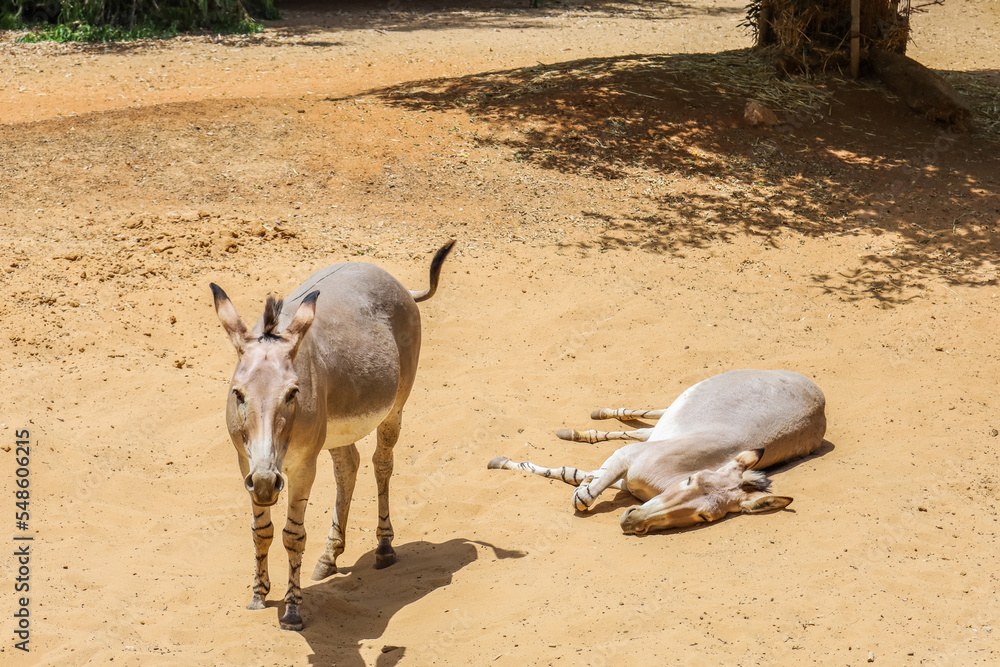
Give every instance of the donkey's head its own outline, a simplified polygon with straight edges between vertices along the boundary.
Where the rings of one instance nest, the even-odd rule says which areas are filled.
[[[269,297],[264,311],[262,331],[258,334],[250,333],[224,291],[215,284],[211,284],[216,311],[238,354],[237,366],[233,375],[227,407],[227,425],[234,442],[242,441],[250,467],[243,482],[255,505],[268,506],[276,503],[284,482],[280,473],[289,442],[297,407],[298,379],[294,364],[299,347],[315,316],[318,291],[313,291],[300,304],[287,328],[279,333],[277,328],[282,302]]]
[[[621,517],[620,524],[624,533],[642,535],[651,530],[677,528],[718,520],[732,512],[760,513],[783,508],[793,501],[791,497],[776,496],[768,493],[769,481],[761,471],[749,470],[762,458],[763,450],[741,452],[735,459],[716,470],[703,470],[673,484],[657,496],[640,506],[628,509]]]

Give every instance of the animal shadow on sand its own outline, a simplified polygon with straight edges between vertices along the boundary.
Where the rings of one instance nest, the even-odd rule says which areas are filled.
[[[575,511],[576,516],[585,517],[590,515],[621,511],[633,506],[638,506],[642,502],[626,491],[619,491],[614,497],[597,503],[587,511]],[[764,470],[773,485],[776,481],[774,476],[792,469],[806,462],[825,455],[835,449],[834,444],[824,439],[818,448],[808,455],[772,466]],[[651,535],[677,534],[710,529],[721,522],[735,519],[742,515],[738,513],[731,513],[719,520],[686,527],[663,530],[652,530],[643,537]],[[622,423],[628,424],[630,428],[649,428],[649,424],[638,422],[631,421]],[[777,511],[795,512],[793,506]],[[773,490],[780,493],[780,487]]]
[[[363,640],[375,643],[382,637],[391,618],[402,608],[451,583],[454,574],[477,559],[479,555],[478,545],[487,547],[496,559],[522,558],[526,552],[505,549],[483,542],[458,538],[441,543],[418,541],[396,546],[399,562],[382,570],[374,570],[375,551],[367,552],[354,565],[339,567],[339,573],[321,582],[309,586],[303,602],[305,626],[300,633],[308,642],[312,651],[309,664],[324,666],[361,667],[367,665],[360,651]],[[378,667],[390,667],[397,664],[406,653],[408,647],[385,645],[374,664]],[[284,611],[284,603],[279,601],[268,605],[276,608],[280,616]],[[412,647],[425,652],[426,647]]]

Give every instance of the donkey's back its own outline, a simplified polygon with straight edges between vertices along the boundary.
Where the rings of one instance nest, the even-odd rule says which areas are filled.
[[[826,427],[825,398],[819,387],[806,376],[792,371],[740,369],[726,372],[699,382],[682,393],[661,416],[649,437],[649,442],[664,440],[682,440],[690,442],[693,435],[708,450],[704,453],[713,459],[730,460],[741,451],[764,449],[765,455],[754,467],[759,469],[813,452],[822,442]]]
[[[346,262],[331,265],[317,271],[309,277],[284,300],[278,326],[287,326],[301,301],[314,290],[320,290],[324,298],[317,302],[316,314],[312,328],[323,327],[324,340],[336,339],[339,331],[348,336],[351,329],[358,327],[368,329],[375,325],[386,325],[390,331],[402,333],[419,326],[419,312],[411,292],[387,271],[370,263]],[[412,341],[412,334],[403,337],[404,343]],[[254,330],[262,325],[259,320]]]
[[[387,271],[368,263],[348,262],[328,266],[311,275],[285,300],[279,318],[280,326],[287,326],[302,300],[315,289],[321,292],[310,334],[303,342],[294,364],[301,378],[308,377],[311,392],[316,398],[317,420],[338,422],[327,431],[326,448],[349,444],[374,429],[391,410],[401,408],[410,392],[415,379],[421,343],[420,313],[412,293]]]

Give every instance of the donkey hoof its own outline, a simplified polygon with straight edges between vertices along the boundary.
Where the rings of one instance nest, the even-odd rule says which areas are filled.
[[[288,604],[285,612],[279,621],[281,629],[293,631],[301,631],[303,628],[303,623],[301,618],[298,613],[298,605]]]
[[[585,495],[590,496],[589,490],[585,489],[583,485],[581,485],[574,491],[573,498],[574,508],[580,512],[585,512],[590,509],[590,505],[593,501],[593,497],[591,495],[589,503],[586,499]]]
[[[249,610],[260,610],[265,609],[266,606],[262,598],[258,595],[254,595],[251,601],[246,608]]]
[[[330,563],[322,559],[317,562],[312,576],[312,580],[319,581],[324,579],[338,572],[337,567],[335,563]]]
[[[511,460],[506,457],[500,456],[491,460],[488,464],[488,469],[502,469],[507,462]]]
[[[389,545],[381,545],[376,549],[375,569],[383,569],[392,565],[398,561],[394,549]]]

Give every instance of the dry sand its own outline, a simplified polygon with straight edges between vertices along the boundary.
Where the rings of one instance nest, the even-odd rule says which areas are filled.
[[[298,6],[259,37],[193,38],[106,47],[4,44],[0,62],[0,245],[8,249],[2,273],[2,471],[4,551],[0,662],[7,664],[222,665],[792,665],[994,665],[1000,663],[998,526],[997,261],[1000,190],[995,132],[953,137],[873,90],[837,83],[835,98],[773,130],[743,127],[744,93],[727,87],[722,73],[742,65],[698,56],[746,47],[740,1],[691,4],[502,6],[394,3],[392,13],[353,5]],[[234,355],[212,308],[208,282],[222,284],[246,319],[256,319],[267,293],[286,294],[315,269],[345,259],[378,263],[415,290],[424,287],[431,252],[449,236],[458,239],[435,298],[422,305],[425,341],[417,383],[405,413],[391,493],[399,564],[374,571],[374,485],[367,437],[341,574],[306,587],[301,634],[277,628],[287,563],[279,543],[271,549],[272,603],[266,611],[248,612],[253,559],[247,502],[222,416]],[[775,492],[796,498],[787,512],[731,518],[700,529],[637,538],[621,535],[617,517],[632,501],[609,493],[589,516],[574,515],[568,485],[485,468],[495,455],[596,468],[614,447],[557,441],[559,427],[588,427],[593,407],[664,407],[686,387],[717,372],[742,367],[795,369],[814,378],[828,396],[828,443],[818,455],[774,472]],[[997,81],[999,4],[951,0],[920,18],[911,54],[932,67]],[[306,573],[323,549],[334,497],[332,469],[324,459],[310,500]],[[15,649],[15,535],[30,536],[30,654]],[[15,433],[30,430],[29,530],[15,527]]]

